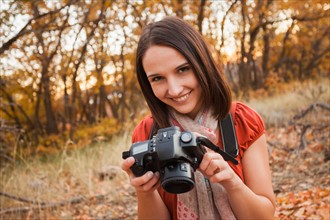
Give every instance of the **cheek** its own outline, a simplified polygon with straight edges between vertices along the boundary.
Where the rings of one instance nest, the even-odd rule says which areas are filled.
[[[191,77],[190,81],[191,83],[191,87],[196,89],[199,93],[201,93],[201,89],[202,90],[200,85],[197,79],[195,78],[197,77]]]
[[[185,82],[189,82],[190,86],[195,87],[199,86],[199,83],[197,78],[192,71],[191,71],[184,80]]]
[[[154,94],[158,99],[162,100],[162,99],[165,95],[165,88],[164,90],[163,86],[158,85],[156,86],[152,86],[152,89]]]

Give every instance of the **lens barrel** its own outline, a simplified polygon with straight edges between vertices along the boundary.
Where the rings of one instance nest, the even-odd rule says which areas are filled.
[[[161,186],[162,186],[164,190],[170,193],[177,194],[184,193],[189,191],[193,188],[195,184],[194,177],[194,171],[190,164],[191,163],[183,162],[182,161],[164,167],[164,174],[161,182]]]

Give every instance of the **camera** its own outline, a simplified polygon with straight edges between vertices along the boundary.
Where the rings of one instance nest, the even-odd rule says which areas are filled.
[[[187,131],[181,132],[179,128],[175,126],[166,128],[159,129],[156,135],[151,139],[143,142],[139,142],[132,144],[130,150],[122,152],[122,158],[125,159],[131,156],[135,157],[135,162],[130,169],[135,176],[141,176],[148,171],[156,172],[156,171],[160,172],[160,179],[161,185],[165,191],[176,194],[188,192],[195,186],[194,173],[198,167],[203,158],[203,156],[206,151],[204,146],[208,147],[218,152],[223,156],[225,160],[230,160],[235,163],[237,161],[230,155],[223,151],[206,138],[204,137],[197,137],[194,133]]]

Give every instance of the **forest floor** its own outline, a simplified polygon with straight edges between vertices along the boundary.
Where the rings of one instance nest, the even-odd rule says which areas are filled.
[[[330,143],[330,128],[328,122],[324,125],[324,123],[311,124],[301,123],[297,121],[289,126],[281,128],[270,128],[267,132],[270,160],[270,166],[272,171],[273,183],[277,206],[276,219],[330,219],[330,153],[329,149]],[[1,203],[0,219],[122,219],[136,219],[137,206],[134,189],[130,185],[126,174],[121,171],[119,167],[111,166],[94,173],[90,180],[93,186],[93,191],[86,191],[82,186],[81,182],[74,178],[68,173],[62,172],[58,185],[61,189],[66,188],[65,193],[52,202],[36,202],[33,198],[15,197],[10,198],[11,195],[4,195],[10,200],[16,200],[15,204],[8,207]],[[40,187],[36,184],[35,188]]]

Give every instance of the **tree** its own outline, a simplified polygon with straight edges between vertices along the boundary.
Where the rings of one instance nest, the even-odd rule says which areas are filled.
[[[1,80],[0,96],[1,100],[0,110],[4,121],[25,129],[28,135],[33,135],[35,144],[44,136],[61,133],[63,138],[75,140],[75,131],[82,125],[94,126],[106,118],[112,118],[122,124],[146,113],[146,103],[141,101],[142,94],[137,82],[134,68],[137,43],[142,30],[149,22],[157,20],[166,15],[178,16],[195,26],[208,42],[215,57],[224,70],[235,93],[246,93],[250,89],[269,89],[269,79],[275,76],[279,81],[302,80],[328,74],[329,70],[328,62],[330,45],[329,38],[329,9],[326,1],[284,1],[263,0],[247,1],[205,1],[162,0],[150,1],[114,1],[110,0],[94,1],[86,1],[68,0],[55,3],[43,0],[23,1],[11,0],[1,12],[3,35],[0,36]],[[24,15],[24,25],[17,29],[14,24],[21,16],[17,15]],[[236,49],[230,54],[226,54],[228,47]]]

